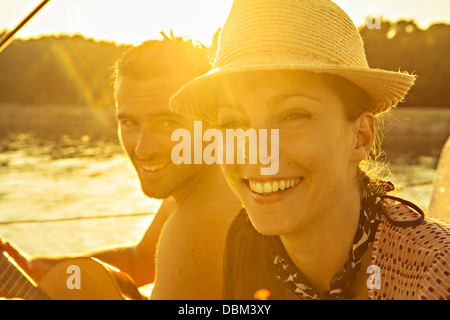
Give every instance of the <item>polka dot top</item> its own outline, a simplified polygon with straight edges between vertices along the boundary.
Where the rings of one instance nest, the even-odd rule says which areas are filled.
[[[393,299],[397,300],[442,299],[450,299],[450,225],[444,222],[427,217],[424,222],[417,226],[411,227],[394,226],[383,214],[374,239],[371,263],[371,270],[379,270],[370,277],[371,285],[369,291],[369,300],[388,300]],[[387,201],[385,207],[390,219],[403,222],[417,219],[418,214],[408,206]]]

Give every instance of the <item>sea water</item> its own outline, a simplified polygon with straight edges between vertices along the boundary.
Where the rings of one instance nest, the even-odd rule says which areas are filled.
[[[49,142],[37,143],[33,137],[22,134],[9,139],[8,144],[19,143],[19,147],[6,147],[0,154],[0,236],[8,240],[29,255],[37,255],[75,253],[111,246],[133,244],[139,240],[153,219],[152,213],[156,212],[160,204],[159,200],[147,198],[142,192],[134,169],[117,143],[94,143],[87,137],[72,143],[67,143],[63,149]],[[392,173],[391,177],[405,198],[413,201],[426,211],[433,188],[431,182],[434,177],[439,151],[432,154],[412,155],[401,151],[395,154],[388,167]],[[137,213],[149,213],[147,214],[133,216]]]

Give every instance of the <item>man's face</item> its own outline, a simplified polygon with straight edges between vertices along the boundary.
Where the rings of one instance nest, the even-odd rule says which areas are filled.
[[[187,79],[177,80],[166,78],[141,81],[124,77],[120,77],[116,85],[117,116],[120,140],[138,174],[143,192],[149,197],[162,199],[171,195],[177,190],[183,187],[199,173],[203,166],[186,164],[176,165],[171,160],[171,150],[178,142],[171,142],[171,135],[174,130],[183,128],[193,132],[193,120],[169,110],[169,99]]]

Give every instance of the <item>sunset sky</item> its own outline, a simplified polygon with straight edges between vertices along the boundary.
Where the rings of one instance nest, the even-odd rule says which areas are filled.
[[[146,40],[160,37],[158,33],[163,30],[168,33],[171,28],[176,35],[186,36],[199,41],[206,45],[210,45],[213,34],[225,21],[232,4],[232,0],[94,0],[52,0],[18,33],[16,37],[35,37],[43,34],[66,33],[79,33],[98,39],[114,40],[119,43],[127,43],[138,44]],[[335,0],[350,16],[357,25],[363,23],[368,14],[379,13],[388,18],[395,19],[403,17],[416,19],[421,27],[425,28],[431,23],[438,21],[445,21],[450,23],[450,0]],[[0,30],[11,29],[42,0],[0,0]]]

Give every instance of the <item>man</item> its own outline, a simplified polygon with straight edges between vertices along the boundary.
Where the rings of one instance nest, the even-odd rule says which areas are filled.
[[[115,248],[86,254],[97,258],[118,268],[132,277],[138,287],[156,281],[152,293],[152,299],[220,299],[222,292],[222,259],[225,240],[229,225],[242,206],[240,202],[229,189],[218,166],[208,166],[204,164],[187,164],[175,165],[172,161],[172,148],[178,143],[171,141],[172,131],[182,128],[189,130],[193,134],[194,123],[192,119],[169,111],[169,99],[184,83],[208,71],[210,67],[209,59],[204,49],[180,38],[168,37],[163,34],[165,39],[148,41],[131,49],[116,63],[115,76],[115,90],[119,135],[123,146],[138,174],[143,192],[150,197],[164,200],[147,231],[136,246]],[[28,261],[8,244],[2,245],[35,280],[39,281],[51,267],[65,257],[40,257]],[[155,267],[155,257],[158,240],[159,244]]]

